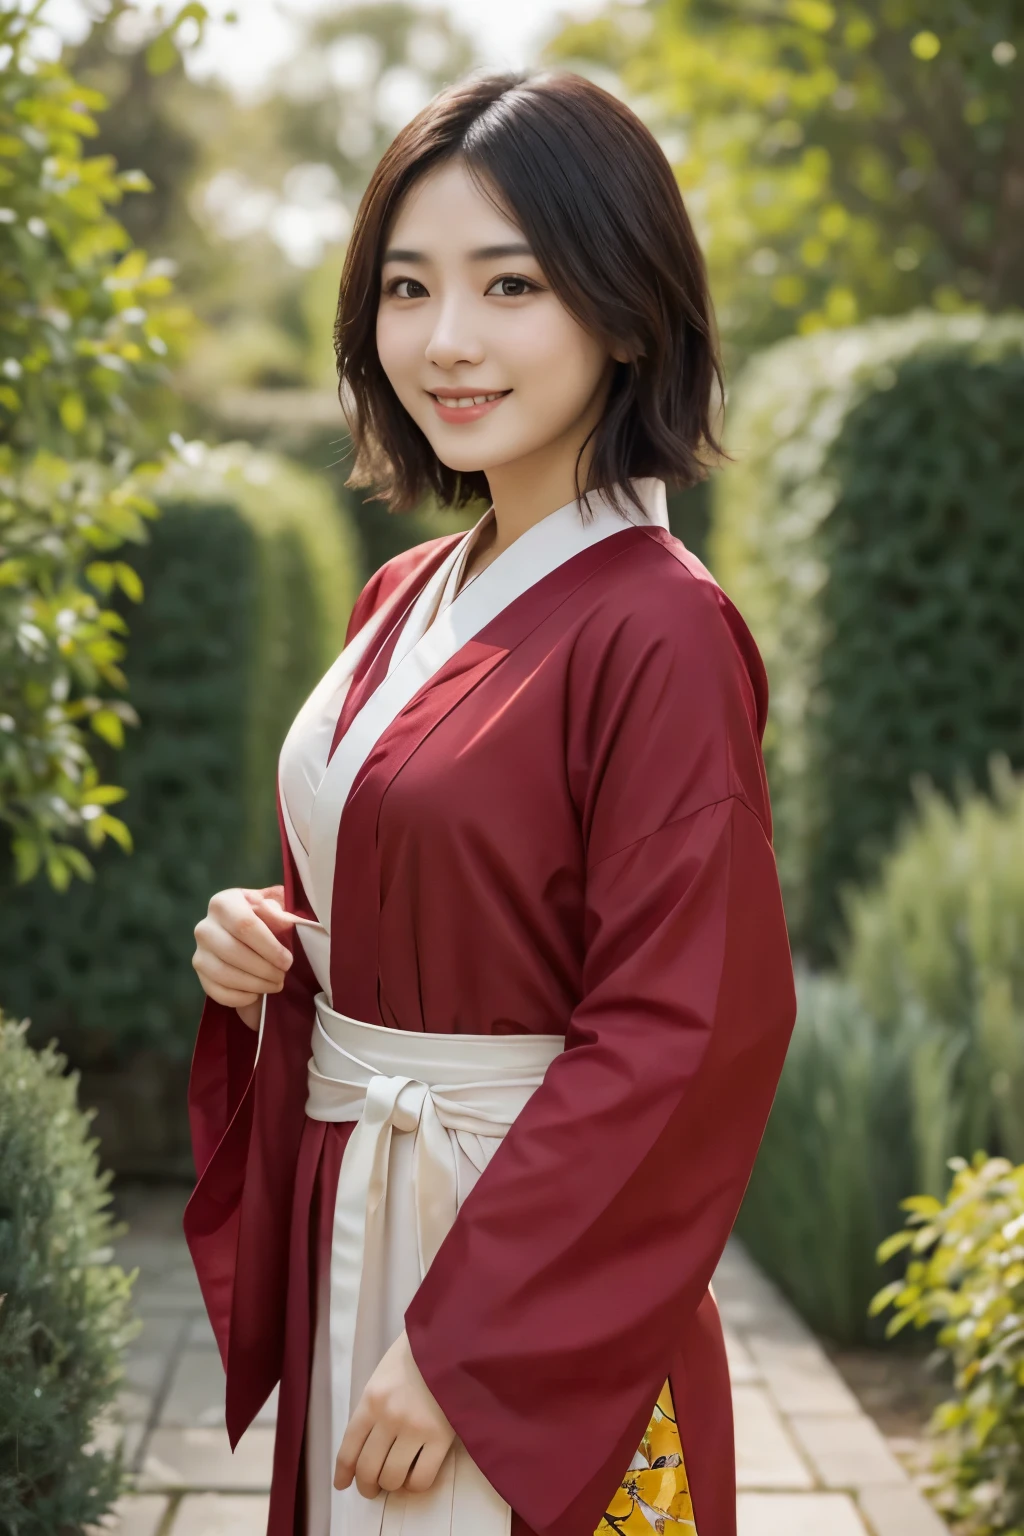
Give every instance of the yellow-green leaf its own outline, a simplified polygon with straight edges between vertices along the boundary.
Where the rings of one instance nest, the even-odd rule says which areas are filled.
[[[87,805],[107,805],[117,803],[126,798],[128,792],[120,787],[112,785],[98,785],[88,792],[83,801]]]
[[[126,596],[133,602],[140,602],[144,595],[144,588],[141,579],[133,568],[125,562],[117,561],[115,567],[117,583]]]
[[[909,1230],[903,1230],[892,1235],[883,1241],[876,1250],[877,1263],[884,1264],[897,1253],[911,1244],[915,1234]]]
[[[39,843],[23,838],[14,838],[11,845],[15,863],[15,878],[17,884],[23,884],[32,879],[40,869],[42,860],[42,851]]]
[[[158,35],[147,48],[145,58],[147,68],[152,75],[161,75],[173,68],[179,57],[178,50],[175,44],[172,32],[168,29]]]
[[[46,863],[46,871],[51,884],[58,892],[63,893],[68,889],[71,879],[71,872],[63,856],[63,851],[54,851],[47,856]]]
[[[62,423],[67,431],[76,434],[81,431],[85,423],[86,417],[85,405],[80,395],[73,392],[64,396],[60,406],[60,415]]]
[[[133,850],[133,840],[129,829],[126,824],[117,818],[108,815],[104,815],[96,819],[96,823],[102,831],[113,839],[122,849],[126,853],[130,854]]]
[[[96,589],[105,595],[109,594],[113,587],[115,575],[114,567],[110,562],[100,561],[90,562],[85,569],[86,578]]]
[[[124,729],[121,720],[112,710],[104,709],[93,714],[90,723],[93,731],[112,746],[120,749],[124,743]]]

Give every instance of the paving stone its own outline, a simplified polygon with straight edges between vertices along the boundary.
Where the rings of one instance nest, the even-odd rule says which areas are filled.
[[[874,1422],[862,1413],[847,1415],[793,1416],[788,1419],[789,1427],[809,1459],[825,1487],[857,1489],[873,1486],[906,1486],[906,1476]]]
[[[127,1495],[116,1503],[104,1520],[95,1526],[86,1527],[86,1536],[157,1536],[168,1508],[168,1500],[164,1497],[153,1495]]]
[[[805,1494],[740,1492],[737,1506],[738,1536],[866,1536],[866,1529],[851,1499],[845,1494],[815,1492]]]
[[[266,1531],[269,1514],[269,1499],[255,1495],[229,1496],[207,1495],[187,1495],[180,1503],[168,1536],[259,1536]]]
[[[859,1503],[876,1536],[949,1536],[948,1527],[917,1489],[910,1484],[900,1487],[864,1488],[859,1497]]]
[[[211,1427],[223,1424],[225,1408],[225,1376],[218,1351],[202,1348],[183,1350],[175,1367],[169,1390],[161,1411],[160,1422],[161,1426],[188,1426]],[[274,1388],[270,1397],[252,1421],[258,1425],[276,1425],[278,1388]]]
[[[755,1386],[737,1386],[733,1393],[735,1423],[738,1485],[742,1488],[771,1489],[810,1489],[814,1484],[811,1474],[788,1433],[766,1390]]]
[[[724,1328],[724,1338],[731,1381],[734,1385],[755,1383],[761,1381],[761,1373],[739,1335],[729,1328]]]
[[[138,1482],[140,1489],[147,1491],[185,1489],[234,1492],[269,1492],[273,1452],[274,1430],[255,1426],[247,1429],[233,1455],[224,1428],[159,1428],[149,1437]]]
[[[125,1391],[150,1398],[161,1388],[166,1377],[173,1353],[169,1348],[166,1352],[138,1353],[127,1353],[123,1362]]]
[[[769,1336],[753,1331],[744,1336],[748,1351],[765,1379],[778,1406],[784,1414],[856,1414],[861,1411],[856,1398],[839,1375],[820,1346],[813,1338],[780,1340],[777,1335]]]
[[[223,1423],[225,1407],[225,1377],[219,1353],[204,1349],[187,1349],[179,1356],[160,1417],[160,1425],[179,1426],[215,1426]]]
[[[194,1318],[191,1323],[188,1338],[188,1347],[193,1348],[206,1348],[217,1350],[218,1345],[206,1311],[204,1310],[201,1316]]]

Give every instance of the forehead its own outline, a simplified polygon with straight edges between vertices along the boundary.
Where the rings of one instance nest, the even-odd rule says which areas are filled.
[[[461,159],[453,159],[429,171],[413,185],[402,200],[388,231],[387,247],[412,247],[425,252],[455,252],[510,238],[524,239],[522,231],[512,214],[495,205],[473,178]]]

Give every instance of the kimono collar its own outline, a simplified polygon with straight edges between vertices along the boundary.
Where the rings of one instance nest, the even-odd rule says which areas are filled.
[[[408,615],[387,675],[355,715],[333,753],[313,805],[310,832],[310,901],[324,929],[329,929],[340,821],[350,792],[365,761],[400,713],[446,664],[508,606],[573,557],[597,543],[632,526],[651,524],[668,529],[666,487],[661,479],[643,478],[632,481],[646,514],[644,518],[627,502],[620,513],[605,493],[592,491],[585,496],[590,515],[584,520],[574,499],[529,527],[442,608],[440,602],[455,568],[493,509],[468,531],[426,583]]]

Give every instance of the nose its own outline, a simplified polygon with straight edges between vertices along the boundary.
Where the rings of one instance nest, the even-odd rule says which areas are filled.
[[[461,364],[480,364],[484,359],[484,348],[482,340],[469,312],[469,308],[457,293],[449,293],[439,307],[435,323],[425,349],[426,360],[442,369],[449,370]]]

